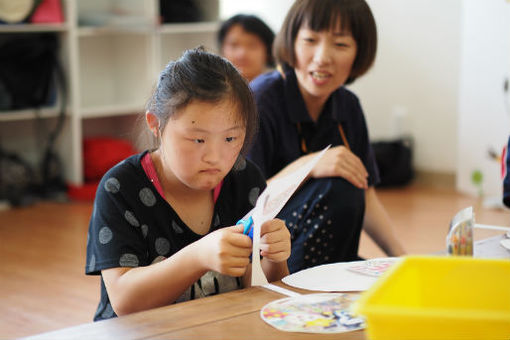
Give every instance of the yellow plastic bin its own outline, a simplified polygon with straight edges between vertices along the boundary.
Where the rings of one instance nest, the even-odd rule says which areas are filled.
[[[410,256],[405,257],[386,272],[368,291],[364,292],[353,308],[353,312],[366,317],[367,331],[368,338],[373,340],[390,339],[481,339],[485,340],[496,339],[510,340],[510,260],[482,259],[463,257]]]

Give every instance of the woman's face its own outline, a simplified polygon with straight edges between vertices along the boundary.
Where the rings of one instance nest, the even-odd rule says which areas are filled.
[[[302,26],[297,34],[294,46],[296,59],[295,72],[298,80],[299,86],[305,100],[326,100],[331,94],[334,91],[345,83],[349,75],[357,53],[357,46],[356,42],[350,33],[340,30],[341,25],[337,25],[338,29],[317,32],[310,29],[306,26]]]
[[[164,171],[175,177],[186,186],[195,190],[210,190],[216,187],[231,169],[237,158],[243,145],[245,137],[245,128],[237,108],[229,101],[222,101],[218,103],[213,103],[197,101],[193,101],[168,120],[167,124],[161,135],[161,144],[159,150]]]
[[[264,72],[267,61],[267,51],[264,42],[256,35],[245,31],[241,25],[237,24],[232,26],[226,35],[222,47],[222,53],[225,58],[232,62],[242,75],[249,81]]]

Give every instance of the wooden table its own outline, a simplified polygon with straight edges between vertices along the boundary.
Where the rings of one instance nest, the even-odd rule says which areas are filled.
[[[262,339],[335,339],[356,340],[365,339],[364,331],[330,334],[320,334],[285,332],[280,331],[265,323],[260,317],[260,309],[269,302],[286,296],[260,287],[252,287],[211,297],[199,299],[128,315],[104,321],[90,323],[29,337],[27,339],[124,339]],[[280,282],[277,285],[302,293],[312,292],[292,288]]]
[[[344,333],[328,334],[297,333],[280,331],[267,324],[261,319],[259,314],[262,307],[269,302],[286,296],[260,287],[253,287],[245,289],[150,310],[104,321],[86,324],[29,337],[27,339],[113,339],[258,339],[336,339],[355,340],[366,339],[364,330]],[[510,258],[510,252],[501,247],[498,243],[504,236],[497,236],[475,242],[475,257]],[[313,292],[290,287],[278,281],[279,286],[305,294]]]

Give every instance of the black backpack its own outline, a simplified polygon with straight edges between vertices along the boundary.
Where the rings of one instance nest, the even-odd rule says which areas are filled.
[[[372,142],[372,147],[374,151],[380,175],[380,181],[377,187],[383,187],[402,186],[407,184],[414,178],[414,172],[412,164],[412,155],[413,143],[411,138],[401,138],[396,140]]]
[[[53,33],[34,34],[13,34],[1,36],[0,45],[0,110],[12,110],[39,107],[52,104],[56,98],[54,73],[58,60],[58,37]]]

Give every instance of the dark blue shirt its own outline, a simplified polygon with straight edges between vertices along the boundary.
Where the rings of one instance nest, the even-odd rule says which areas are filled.
[[[330,144],[336,146],[344,144],[339,131],[338,124],[342,125],[352,152],[360,158],[369,174],[368,182],[370,186],[379,182],[379,176],[374,154],[370,144],[367,128],[363,112],[358,99],[353,93],[342,87],[337,90],[331,95],[317,121],[315,123],[308,113],[302,96],[299,90],[294,70],[288,70],[284,79],[277,70],[257,77],[250,85],[254,93],[260,119],[259,133],[249,153],[248,157],[256,163],[265,175],[266,179],[272,177],[287,165],[302,155],[297,123],[301,125],[302,135],[310,152],[318,151]]]

